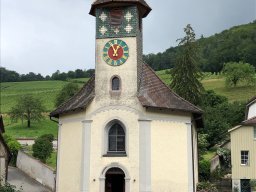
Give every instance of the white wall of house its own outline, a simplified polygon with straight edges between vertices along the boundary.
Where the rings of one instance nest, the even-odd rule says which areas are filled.
[[[256,116],[256,102],[251,105],[250,106],[248,110],[248,115],[247,119],[249,119]]]

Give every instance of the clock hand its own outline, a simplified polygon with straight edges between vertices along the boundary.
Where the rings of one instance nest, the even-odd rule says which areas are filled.
[[[116,48],[116,50],[112,44],[112,48],[114,52],[113,56],[118,56],[117,50],[118,51],[120,47],[119,44]]]

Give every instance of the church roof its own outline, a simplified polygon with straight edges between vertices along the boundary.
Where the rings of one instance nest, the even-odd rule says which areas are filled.
[[[175,93],[166,85],[163,82],[148,65],[144,64],[141,78],[141,82],[140,87],[138,93],[138,98],[141,103],[143,107],[176,110],[181,111],[190,112],[194,114],[201,115],[202,114],[202,110],[187,101],[179,96]],[[51,113],[50,114],[51,117],[59,117],[59,115],[79,111],[84,110],[93,99],[95,95],[95,79],[93,76],[83,87],[78,93]]]
[[[89,13],[94,16],[95,16],[95,9],[98,7],[106,7],[111,4],[111,6],[118,5],[124,5],[137,4],[140,11],[142,15],[142,17],[146,17],[152,9],[151,8],[146,2],[145,0],[97,0],[92,4],[91,9]]]
[[[94,76],[92,77],[91,77],[89,81],[84,85],[80,91],[68,100],[65,102],[52,112],[50,114],[51,117],[59,117],[60,114],[64,114],[79,111],[84,110],[93,99],[95,95],[95,80]]]
[[[200,114],[202,114],[202,110],[184,99],[171,90],[156,74],[148,65],[144,64],[143,66],[143,70],[142,75],[141,84],[138,95],[139,100],[144,107],[160,108],[167,109],[177,110],[190,112]]]

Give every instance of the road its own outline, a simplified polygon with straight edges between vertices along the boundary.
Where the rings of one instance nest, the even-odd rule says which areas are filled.
[[[38,182],[28,176],[18,169],[13,167],[8,167],[8,177],[7,181],[12,185],[15,185],[16,187],[16,189],[19,189],[22,185],[22,192],[51,192],[50,190],[46,188]]]

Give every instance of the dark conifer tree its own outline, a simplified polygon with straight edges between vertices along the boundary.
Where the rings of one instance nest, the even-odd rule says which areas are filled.
[[[204,89],[199,79],[203,76],[200,70],[199,65],[200,60],[198,47],[196,43],[195,34],[190,24],[188,24],[184,30],[186,36],[182,38],[177,40],[179,43],[179,47],[180,47],[178,55],[176,59],[175,65],[172,71],[172,77],[171,88],[178,94],[185,99],[196,105],[200,104],[200,98],[202,93]]]

